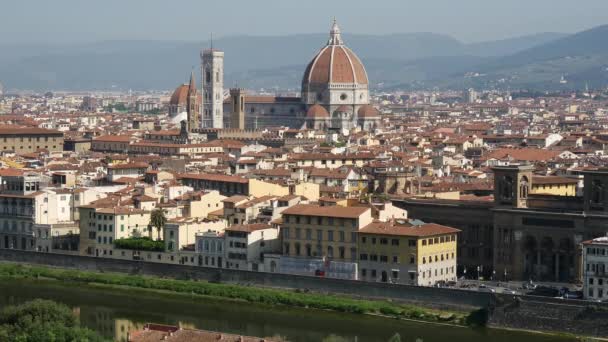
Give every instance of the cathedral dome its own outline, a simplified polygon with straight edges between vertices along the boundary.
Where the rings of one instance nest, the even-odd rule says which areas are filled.
[[[357,112],[358,116],[358,118],[378,118],[380,115],[379,111],[374,107],[370,105],[362,105]]]
[[[322,106],[317,104],[310,107],[307,112],[307,118],[313,119],[316,118],[329,118],[329,114],[328,111]]]
[[[330,38],[326,46],[320,50],[318,54],[314,57],[308,65],[304,74],[302,82],[303,90],[309,85],[322,85],[332,83],[368,85],[368,80],[366,71],[361,61],[354,52],[344,45],[338,25],[334,22],[333,26],[330,33]]]
[[[185,84],[178,86],[173,93],[170,99],[169,105],[178,106],[185,106],[187,102],[189,86],[188,84]]]

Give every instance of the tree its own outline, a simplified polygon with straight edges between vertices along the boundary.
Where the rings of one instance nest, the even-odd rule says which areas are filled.
[[[17,306],[9,306],[3,309],[0,313],[0,341],[13,342],[26,342],[45,341],[66,342],[70,341],[87,342],[100,342],[105,340],[91,330],[79,327],[79,320],[67,306],[46,300],[37,299]]]
[[[161,231],[164,227],[167,221],[164,210],[160,208],[156,208],[151,214],[150,221],[150,225],[156,228],[157,230],[158,236],[157,240],[161,240]]]

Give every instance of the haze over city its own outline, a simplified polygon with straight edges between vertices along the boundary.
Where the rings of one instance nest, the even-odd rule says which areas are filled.
[[[202,342],[430,342],[576,342],[608,338],[608,19],[608,1],[507,1],[303,1],[87,1],[14,1],[0,6],[0,342]]]
[[[464,0],[456,3],[452,0],[406,1],[398,0],[364,1],[336,0],[332,1],[314,0],[303,2],[273,0],[259,1],[238,0],[232,1],[209,1],[185,0],[170,2],[157,0],[137,1],[105,0],[92,2],[73,0],[41,1],[43,0],[4,1],[0,15],[0,42],[23,43],[91,42],[103,40],[180,40],[199,41],[206,40],[212,31],[219,37],[231,35],[285,35],[323,32],[335,15],[345,29],[354,34],[379,34],[429,32],[450,35],[467,43],[488,40],[496,40],[543,32],[572,33],[607,23],[605,15],[608,11],[608,2],[600,0],[563,1],[547,0],[516,0],[506,1]]]

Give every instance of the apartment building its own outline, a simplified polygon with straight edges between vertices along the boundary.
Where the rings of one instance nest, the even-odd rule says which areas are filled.
[[[376,221],[362,228],[358,233],[358,247],[359,279],[365,281],[431,286],[440,281],[456,281],[457,242],[456,235],[460,231],[454,228],[433,224],[424,223],[416,220],[412,221],[398,219],[385,222]]]
[[[289,257],[322,258],[339,261],[357,262],[357,232],[363,227],[372,222],[372,212],[370,207],[355,207],[323,206],[308,204],[298,204],[283,211],[281,228],[282,254]]]
[[[0,127],[0,151],[13,151],[19,153],[31,153],[43,149],[52,152],[63,151],[64,139],[63,133],[59,131],[35,127],[26,127],[6,125]]]
[[[585,299],[594,300],[608,301],[608,236],[605,236],[582,242],[583,282],[583,294]]]
[[[278,229],[266,224],[247,224],[243,225],[233,225],[225,229],[225,268],[241,269],[255,271],[264,271],[264,254],[269,253],[277,253],[280,249],[280,245]]]
[[[49,178],[36,173],[15,170],[3,173],[0,195],[0,248],[47,251],[48,241],[43,245],[38,243],[38,239],[50,239],[62,235],[61,230],[53,230],[53,225],[74,223],[71,210],[72,194],[59,189],[53,189],[47,188]],[[78,230],[73,226],[70,233],[77,234]],[[45,224],[45,229],[35,226]]]
[[[221,268],[225,267],[224,263],[226,258],[225,253],[225,232],[207,231],[209,232],[197,233],[195,237],[196,242],[195,245],[195,251],[199,256],[199,266],[202,266],[216,268]]]
[[[117,203],[111,206],[102,206],[94,203],[89,205],[80,206],[80,251],[81,255],[99,256],[113,256],[114,250],[114,240],[123,238],[149,236],[152,234],[158,234],[154,231],[149,231],[148,227],[150,220],[150,211],[137,209],[121,206]]]

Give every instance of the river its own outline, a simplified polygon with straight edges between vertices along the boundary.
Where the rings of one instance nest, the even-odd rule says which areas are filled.
[[[10,304],[17,304],[36,298],[49,299],[69,305],[79,315],[82,324],[115,341],[126,341],[128,330],[139,328],[148,322],[177,325],[187,328],[194,328],[261,337],[281,337],[286,340],[295,342],[312,341],[335,342],[386,342],[396,334],[400,335],[401,341],[422,342],[446,341],[453,342],[468,341],[516,342],[576,341],[572,339],[536,334],[490,329],[474,329],[404,321],[376,317],[311,310],[273,307],[243,303],[195,298],[190,299],[156,293],[134,293],[126,290],[104,289],[78,285],[72,286],[52,281],[12,280],[0,282],[0,307]]]

